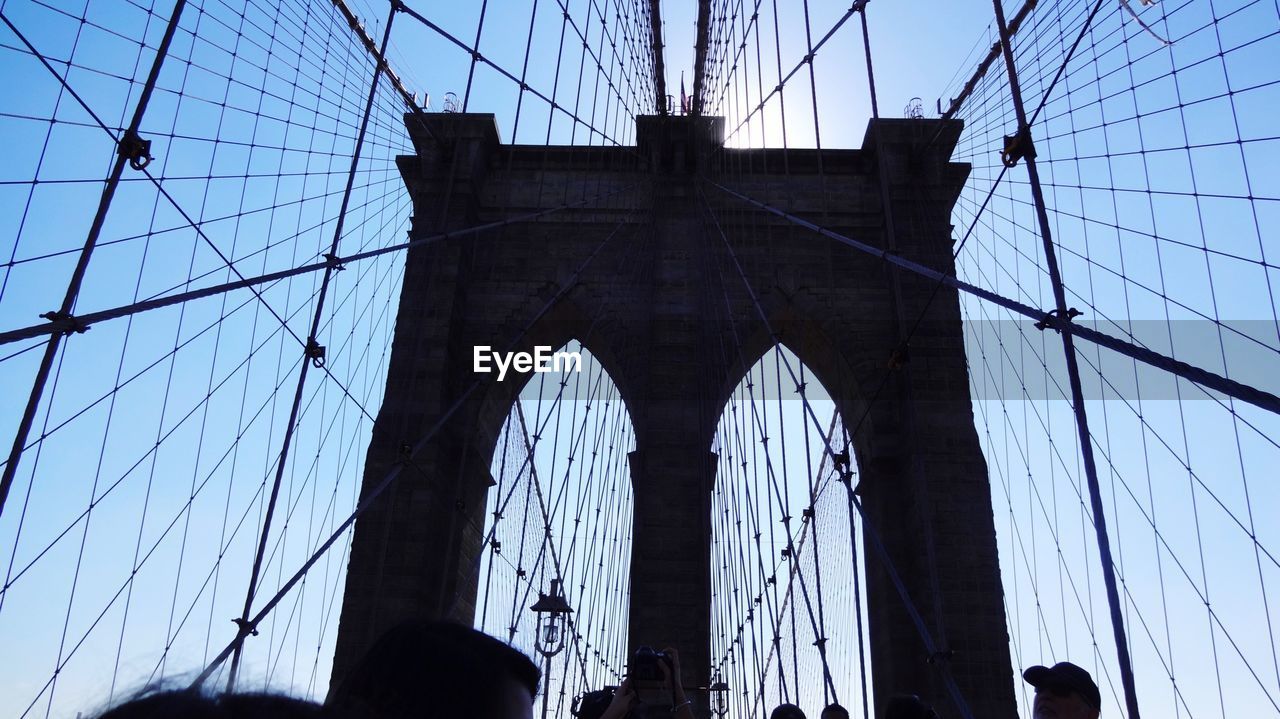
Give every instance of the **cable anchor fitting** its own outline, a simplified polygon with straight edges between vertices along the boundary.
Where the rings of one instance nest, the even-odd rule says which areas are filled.
[[[311,360],[313,366],[318,369],[322,369],[325,365],[326,357],[326,350],[325,346],[318,344],[314,338],[308,340],[304,353],[307,358]]]
[[[249,636],[258,636],[259,633],[254,622],[244,618],[235,618],[231,620],[238,628],[238,638],[245,638]]]
[[[154,158],[150,155],[151,141],[142,139],[135,130],[127,130],[118,143],[118,154],[126,158],[133,169],[140,171],[146,168]]]
[[[1016,134],[1004,137],[1004,145],[1001,154],[1002,163],[1009,168],[1015,167],[1020,160],[1026,158],[1033,159],[1037,156],[1031,136],[1029,126],[1023,126]]]
[[[59,311],[51,311],[39,315],[40,318],[48,320],[49,322],[65,325],[62,329],[62,334],[79,333],[83,333],[89,329],[89,325],[83,322],[72,314]]]
[[[1056,309],[1048,311],[1047,315],[1058,318],[1070,322],[1076,317],[1082,314],[1079,310],[1073,307],[1064,311]],[[1060,328],[1056,326],[1051,326],[1049,321],[1047,319],[1034,322],[1035,329],[1042,330],[1052,327],[1057,332],[1061,332]]]

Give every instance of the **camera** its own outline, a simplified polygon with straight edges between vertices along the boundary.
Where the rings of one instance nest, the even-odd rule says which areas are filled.
[[[608,708],[614,698],[617,688],[613,686],[607,686],[602,689],[584,693],[575,699],[571,708],[571,714],[579,719],[599,719]]]
[[[659,663],[665,663],[669,671],[673,670],[673,665],[670,658],[663,651],[657,651],[647,646],[639,646],[634,653],[629,669],[629,674],[634,682],[665,682],[665,676]]]
[[[679,677],[674,676],[674,667],[671,658],[661,651],[657,651],[647,646],[640,646],[635,651],[630,661],[629,674],[632,685],[640,704],[637,714],[646,717],[648,708],[668,710],[673,706],[673,689],[670,682],[679,681]],[[672,680],[668,681],[661,664],[666,664],[667,670],[671,675]]]

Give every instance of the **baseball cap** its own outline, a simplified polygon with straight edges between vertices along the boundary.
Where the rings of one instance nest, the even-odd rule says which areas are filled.
[[[1070,662],[1060,662],[1051,667],[1033,666],[1023,671],[1023,678],[1035,688],[1064,689],[1076,692],[1093,708],[1100,710],[1101,706],[1100,692],[1088,671]]]

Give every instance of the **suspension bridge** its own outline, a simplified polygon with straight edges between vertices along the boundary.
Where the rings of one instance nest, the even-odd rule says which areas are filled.
[[[688,692],[701,716],[760,717],[787,701],[812,715],[834,701],[869,719],[897,692],[921,695],[943,718],[1031,716],[1022,667],[1069,660],[1091,671],[1103,694],[1102,717],[1280,716],[1279,608],[1280,308],[1275,296],[1280,208],[1280,5],[1272,0],[1021,0],[923,5],[761,0],[538,0],[444,4],[390,0],[0,0],[0,119],[9,147],[0,182],[0,437],[13,438],[0,465],[0,711],[16,717],[89,715],[152,684],[276,691],[319,700],[381,630],[408,616],[451,616],[514,644],[544,667],[538,715],[567,717],[580,694],[620,682],[637,645],[678,647]],[[560,590],[569,609],[553,638],[531,604]]]

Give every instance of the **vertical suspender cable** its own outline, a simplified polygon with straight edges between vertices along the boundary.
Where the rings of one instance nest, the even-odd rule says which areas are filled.
[[[938,655],[937,647],[932,637],[893,563],[876,529],[867,519],[859,501],[854,497],[854,506],[862,517],[868,537],[890,577],[930,656]],[[726,253],[743,283],[744,289],[769,337],[776,344],[779,339],[762,306],[754,288],[750,283],[739,259],[734,252],[717,220],[716,225],[717,233],[726,248]],[[946,663],[938,663],[939,671],[944,684],[954,703],[957,710],[964,719],[973,719],[973,715]],[[820,427],[812,407],[802,394],[806,415]],[[824,436],[827,453],[833,457],[837,454],[831,446],[829,437]],[[789,374],[796,380],[795,375],[788,364]],[[704,193],[703,201],[709,205]],[[714,213],[710,213],[714,221]]]
[[[242,614],[236,621],[238,627],[227,684],[228,691],[233,690],[238,672],[245,638],[256,633],[256,626],[250,620],[250,615],[278,497],[295,427],[297,422],[309,367],[314,363],[318,368],[323,366],[323,349],[318,345],[316,337],[323,314],[325,300],[332,276],[341,267],[332,260],[324,271],[305,351],[309,360],[302,363],[280,454],[276,462],[276,472],[248,585]],[[334,233],[328,258],[336,258],[357,170],[367,131],[371,112],[384,64],[382,59],[385,55],[394,19],[401,6],[400,0],[392,0],[379,52],[375,60],[375,68],[354,149],[343,196],[335,224]]]
[[[471,50],[472,56],[468,73],[468,77],[463,100],[462,112],[466,113],[469,107],[469,103],[474,77],[476,66],[481,57],[479,50],[479,46],[487,10],[487,4],[488,0],[483,0],[477,26],[476,37]],[[393,2],[393,7],[397,4]]]
[[[848,503],[852,577],[857,638],[859,649],[859,667],[862,709],[864,719],[871,719],[867,688],[866,658],[862,617],[861,583],[858,556],[856,516],[854,489],[852,481],[852,461],[850,457],[843,466],[836,465],[835,469],[840,474],[839,481],[845,485]],[[842,426],[845,436],[846,453],[849,452],[849,439],[848,428]]]
[[[873,117],[879,119],[878,101],[870,45],[868,23],[866,13],[867,0],[859,0],[856,4],[859,10],[864,45],[868,82],[868,88]]]
[[[908,464],[908,480],[917,492],[922,520],[924,547],[938,651],[930,659],[931,663],[947,661],[951,655],[948,643],[932,521],[933,505],[919,450],[918,433],[919,424],[914,396],[911,367],[906,361],[909,341],[920,319],[908,329],[901,283],[901,269],[894,266],[888,268],[892,294],[897,344],[891,354],[890,368],[885,380],[894,372],[893,365],[898,363],[902,379],[901,389],[911,454]],[[892,206],[882,125],[878,125],[874,134],[877,174],[885,226],[884,247],[889,252],[898,252],[895,217]],[[880,121],[866,13],[866,1],[860,7],[869,90],[874,121]],[[921,319],[933,300],[931,296],[921,314]]]
[[[126,161],[140,171],[150,159],[147,146],[139,137],[138,131],[185,6],[186,0],[177,0],[143,88],[128,128],[118,141],[117,156],[105,184],[97,210],[59,310],[45,314],[49,320],[70,319],[93,251],[97,243],[109,209],[121,179]],[[39,405],[64,333],[51,335],[32,385],[31,391],[0,480],[0,516],[3,512],[5,502],[13,481]]]
[[[1114,567],[1087,418],[1072,332],[1061,332],[1074,411],[1090,498],[1094,526],[1098,543],[1116,648],[1129,719],[1139,719],[1139,711],[1131,662],[1119,599]],[[1070,322],[1064,287],[1051,236],[1048,216],[1031,141],[1030,129],[1022,99],[1008,30],[1000,0],[993,0],[1009,82],[1010,92],[1018,123],[1016,142],[1025,159],[1048,271],[1056,304],[1056,312],[1063,321]]]

